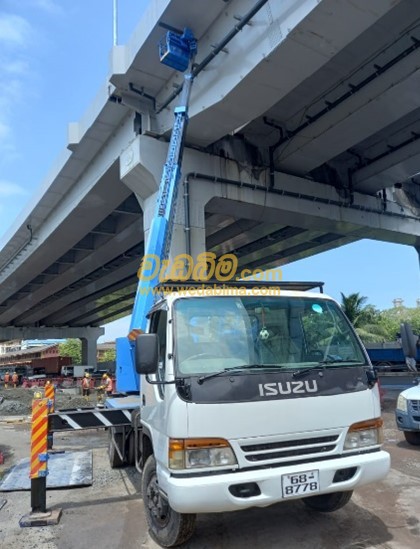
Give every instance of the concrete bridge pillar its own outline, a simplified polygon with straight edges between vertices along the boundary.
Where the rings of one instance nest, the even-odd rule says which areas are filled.
[[[168,145],[148,137],[140,136],[120,155],[120,178],[135,194],[143,211],[144,234],[146,243],[152,220],[156,212],[156,204],[162,169],[165,162]],[[180,181],[170,254],[170,258],[186,253],[192,255],[194,259],[199,253],[206,251],[205,240],[205,204],[210,198],[206,195],[201,195],[192,188],[197,183],[194,179],[187,176]],[[182,170],[184,174],[201,171],[199,169],[208,169],[212,171],[214,160],[208,155],[199,155],[194,152],[185,150]]]
[[[199,253],[206,251],[205,242],[205,218],[204,213],[205,203],[197,197],[192,200],[190,196],[185,196],[185,192],[188,191],[189,182],[183,183],[181,181],[179,192],[175,216],[169,259],[174,259],[177,255],[186,253],[191,255],[195,259]],[[157,192],[142,201],[145,243],[148,237],[152,220],[156,212],[156,203],[158,196]]]
[[[81,337],[82,351],[82,364],[85,365],[92,366],[96,368],[97,364],[97,337]]]

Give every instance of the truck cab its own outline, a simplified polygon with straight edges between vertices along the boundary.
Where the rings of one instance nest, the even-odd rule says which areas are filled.
[[[147,333],[138,336],[136,344],[136,370],[142,375],[139,443],[143,498],[150,530],[159,544],[169,547],[183,542],[192,535],[196,513],[233,511],[257,506],[264,507],[284,500],[301,499],[308,507],[321,511],[333,511],[347,504],[355,488],[385,478],[390,466],[390,457],[382,448],[382,424],[378,384],[366,351],[337,303],[322,293],[274,288],[254,284],[237,288],[196,287],[174,291],[163,290],[162,297],[150,312]]]

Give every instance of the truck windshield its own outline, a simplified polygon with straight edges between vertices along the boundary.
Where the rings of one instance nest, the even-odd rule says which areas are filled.
[[[261,297],[245,296],[239,297],[221,296],[201,298],[182,298],[176,301],[174,307],[174,348],[177,369],[180,375],[208,374],[237,366],[250,367],[284,368],[293,370],[310,368],[321,363],[326,368],[340,365],[349,367],[366,363],[365,355],[349,323],[335,302],[314,297]]]

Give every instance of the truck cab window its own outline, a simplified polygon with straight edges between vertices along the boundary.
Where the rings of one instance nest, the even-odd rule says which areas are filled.
[[[213,373],[222,369],[243,366],[267,366],[289,369],[306,368],[318,363],[364,364],[366,360],[359,342],[340,309],[333,301],[321,300],[315,298],[279,297],[218,297],[206,298],[205,307],[201,298],[180,299],[176,302],[174,319],[175,339],[175,362],[180,375]]]
[[[313,361],[322,359],[325,360],[349,361],[353,362],[358,361],[362,363],[366,360],[361,353],[360,346],[349,327],[347,322],[344,317],[333,303],[313,303],[303,309],[301,315],[301,322],[303,331],[304,345],[306,360]]]

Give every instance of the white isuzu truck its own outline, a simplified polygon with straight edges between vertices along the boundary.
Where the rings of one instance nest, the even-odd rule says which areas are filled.
[[[239,282],[240,286],[204,284],[160,287],[161,297],[150,312],[147,332],[138,336],[136,343],[136,369],[141,375],[141,407],[133,419],[137,466],[142,472],[142,493],[150,531],[160,546],[171,547],[183,543],[192,535],[196,513],[224,512],[264,506],[299,498],[311,509],[327,512],[336,510],[348,503],[355,488],[384,479],[390,467],[390,455],[382,450],[382,424],[378,384],[366,351],[337,303],[322,293],[312,290],[321,283],[278,283],[274,285]]]

